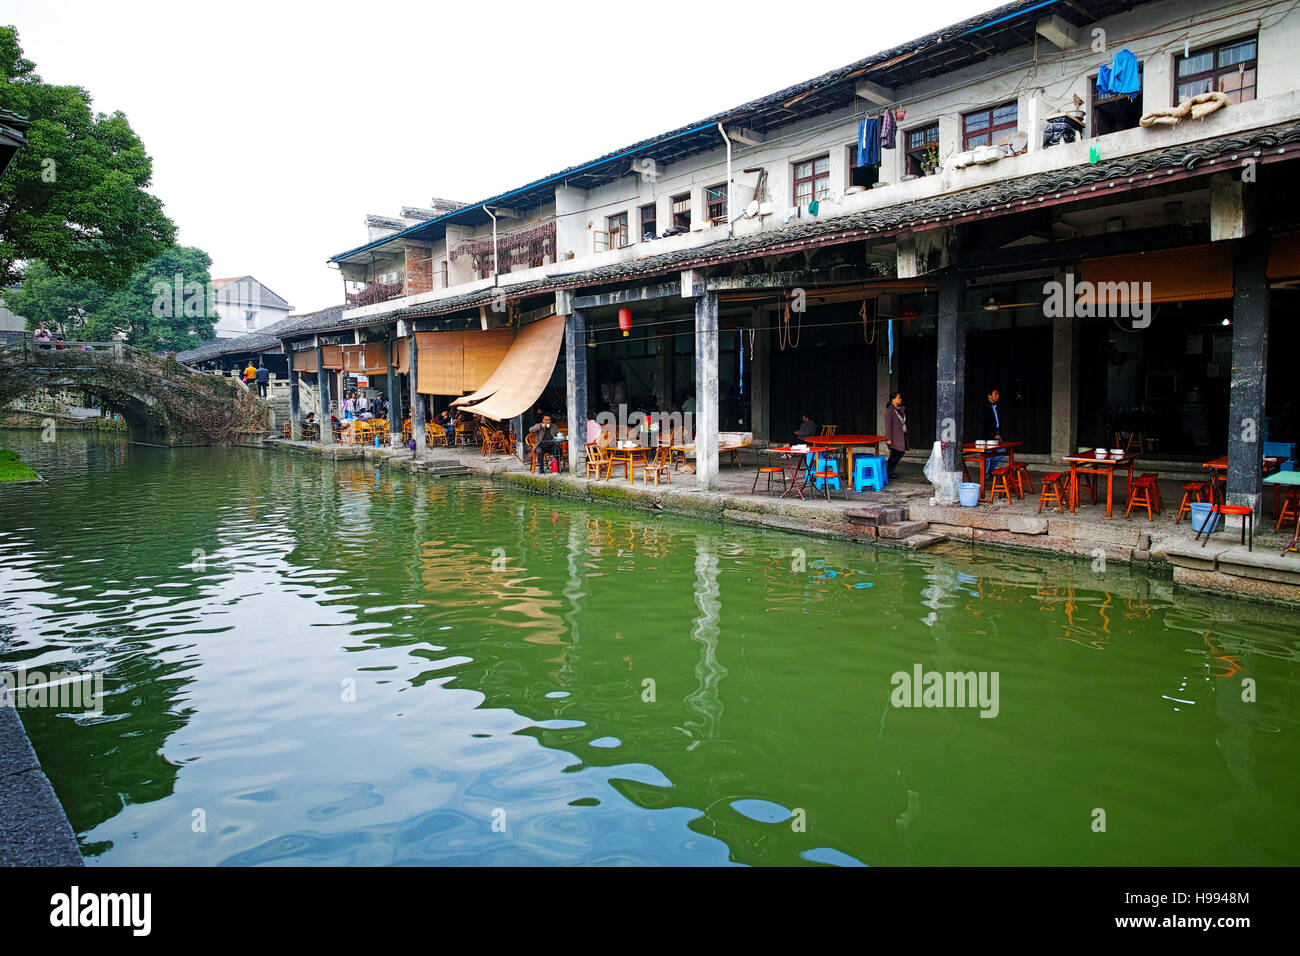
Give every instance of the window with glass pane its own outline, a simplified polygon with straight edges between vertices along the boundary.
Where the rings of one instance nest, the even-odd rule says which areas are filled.
[[[690,193],[672,196],[673,227],[689,230],[691,225]]]
[[[628,216],[626,212],[607,217],[607,229],[609,236],[610,248],[621,248],[629,244],[630,239],[628,229]]]
[[[653,238],[657,236],[657,219],[656,204],[651,203],[640,207],[640,226],[642,239]]]
[[[795,164],[793,169],[794,176],[793,191],[795,205],[803,205],[815,200],[819,201],[825,199],[829,194],[829,155]]]
[[[930,125],[907,131],[906,136],[906,158],[907,174],[918,176],[925,174],[924,165],[926,157],[933,147],[937,147],[939,140],[939,125],[937,122]]]
[[[705,188],[704,193],[704,199],[706,206],[707,216],[710,222],[715,223],[723,221],[727,218],[727,191],[725,183]]]
[[[1214,91],[1223,92],[1234,104],[1256,99],[1257,42],[1255,38],[1234,41],[1211,49],[1198,51],[1187,57],[1177,56],[1175,60],[1175,74],[1177,78],[1175,89],[1175,105],[1191,96]]]
[[[963,115],[963,149],[967,150],[1008,139],[1018,126],[1017,105],[1014,101],[995,107]]]

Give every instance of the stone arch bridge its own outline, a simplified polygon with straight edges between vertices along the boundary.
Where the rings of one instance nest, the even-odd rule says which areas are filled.
[[[261,436],[269,426],[271,409],[238,381],[189,369],[171,356],[159,356],[120,343],[57,343],[62,347],[38,345],[28,338],[0,348],[0,406],[38,389],[81,391],[95,396],[104,407],[123,415],[131,441],[157,445],[210,445]]]

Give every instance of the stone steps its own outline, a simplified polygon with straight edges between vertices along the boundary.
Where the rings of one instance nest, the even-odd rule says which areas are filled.
[[[914,534],[903,540],[903,544],[910,550],[923,550],[947,539],[944,535],[926,531],[920,533]]]
[[[904,520],[879,525],[877,529],[880,538],[903,540],[927,531],[930,523],[926,521],[916,521]]]

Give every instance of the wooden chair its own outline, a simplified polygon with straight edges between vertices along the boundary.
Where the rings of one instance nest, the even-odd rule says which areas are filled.
[[[1183,496],[1175,520],[1175,524],[1180,523],[1183,515],[1191,516],[1190,504],[1204,502],[1209,493],[1209,484],[1202,482],[1190,482],[1183,485]]]
[[[510,454],[510,448],[509,439],[504,430],[485,424],[482,428],[484,436],[481,455],[486,456],[497,454]]]
[[[1143,479],[1151,479],[1154,491],[1155,505],[1157,513],[1163,512],[1163,501],[1159,486],[1158,475],[1155,473],[1142,473],[1139,477]]]
[[[661,479],[671,484],[671,471],[672,473],[670,450],[669,446],[661,445],[657,448],[654,457],[642,465],[644,479],[648,484],[652,478],[657,486]]]
[[[1055,502],[1059,512],[1063,512],[1066,495],[1066,486],[1068,482],[1068,473],[1057,472],[1042,476],[1040,495],[1038,506],[1038,511],[1040,515],[1045,502]]]
[[[475,427],[473,421],[461,420],[456,423],[455,432],[455,444],[459,446],[466,446],[475,443]]]
[[[426,443],[429,447],[436,446],[447,447],[448,443],[445,427],[435,422],[426,423]]]
[[[292,424],[289,420],[282,423],[281,436],[284,439],[288,440],[292,438]]]
[[[825,437],[834,436],[837,431],[837,425],[821,425],[820,437]]]
[[[1008,503],[1012,502],[1010,487],[1010,481],[1012,477],[1012,468],[1008,466],[1002,466],[992,471],[992,479],[990,484],[988,502],[993,503],[1000,492],[1005,497]]]
[[[537,435],[529,432],[525,437],[525,455],[528,466],[530,472],[537,472],[537,447],[539,439]]]
[[[1155,478],[1150,476],[1143,476],[1134,480],[1126,511],[1126,519],[1131,513],[1132,509],[1136,506],[1141,506],[1146,508],[1149,520],[1154,520],[1154,513],[1158,513],[1156,502],[1157,491]]]
[[[1021,463],[1013,466],[1012,476],[1015,480],[1018,497],[1024,499],[1026,492],[1026,485],[1028,493],[1032,494],[1034,491],[1031,474],[1026,464]]]
[[[609,464],[605,449],[595,443],[585,445],[586,456],[585,473],[585,478],[601,477],[605,472]]]
[[[1289,488],[1282,499],[1280,509],[1276,509],[1278,514],[1275,530],[1280,530],[1285,522],[1295,520],[1298,506],[1300,506],[1300,489],[1294,488]]]
[[[409,443],[412,436],[412,418],[406,418],[402,423],[401,430],[402,440],[404,444]]]

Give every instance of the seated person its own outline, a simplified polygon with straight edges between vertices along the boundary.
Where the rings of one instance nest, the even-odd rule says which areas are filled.
[[[558,439],[558,430],[553,424],[550,415],[543,415],[541,422],[534,425],[529,429],[529,433],[537,435],[536,456],[537,467],[539,471],[545,470],[544,466],[546,455],[559,459],[561,447]]]
[[[818,425],[806,414],[801,415],[801,423],[794,433],[795,443],[803,443],[807,438],[816,436],[818,432]]]

